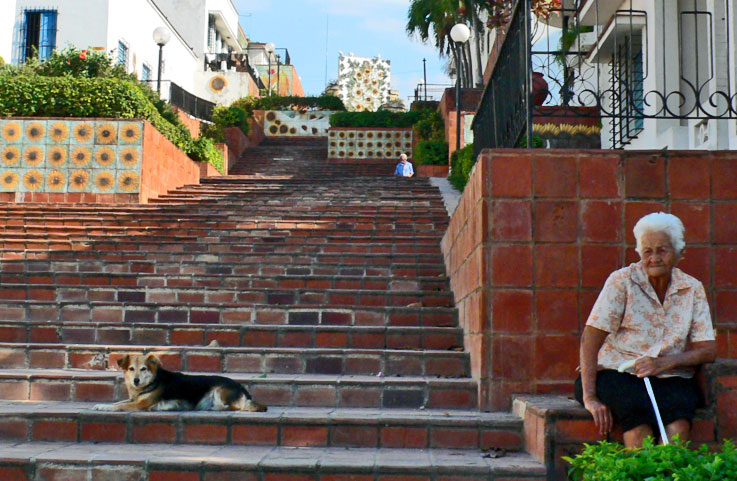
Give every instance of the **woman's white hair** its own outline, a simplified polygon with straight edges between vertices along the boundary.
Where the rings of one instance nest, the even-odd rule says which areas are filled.
[[[672,246],[677,255],[683,251],[685,244],[684,238],[685,234],[685,228],[681,220],[673,214],[659,212],[646,215],[639,220],[634,227],[633,231],[637,244],[637,252],[641,254],[641,240],[643,235],[650,232],[664,232],[669,236]]]

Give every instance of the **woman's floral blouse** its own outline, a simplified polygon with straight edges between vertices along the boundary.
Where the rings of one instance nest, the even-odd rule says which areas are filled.
[[[597,300],[587,321],[587,325],[610,333],[598,353],[598,369],[617,369],[623,362],[637,359],[644,356],[655,357],[683,353],[688,342],[714,341],[714,336],[708,304],[702,283],[677,268],[673,268],[670,282],[662,306],[641,263],[634,263],[611,274]],[[693,368],[680,367],[662,374],[658,377],[680,376],[693,377]]]

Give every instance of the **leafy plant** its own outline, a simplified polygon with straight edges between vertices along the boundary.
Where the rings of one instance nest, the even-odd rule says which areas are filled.
[[[0,116],[20,116],[137,118],[146,119],[163,135],[187,154],[200,160],[206,160],[214,165],[220,164],[222,172],[223,155],[216,149],[207,147],[208,140],[202,143],[192,137],[172,107],[164,101],[147,85],[139,82],[102,52],[79,50],[74,47],[55,52],[47,59],[40,61],[34,56],[21,66],[3,65],[0,69]]]
[[[425,140],[418,143],[414,151],[414,159],[417,164],[436,165],[448,165],[448,143],[443,140]]]
[[[469,144],[459,150],[454,151],[451,155],[451,171],[448,180],[455,188],[462,192],[467,184],[470,173],[476,160],[474,153],[474,148],[473,144]]]
[[[241,109],[246,113],[248,117],[252,116],[254,110],[273,110],[308,109],[321,110],[342,111],[346,109],[341,99],[332,95],[324,95],[317,97],[273,96],[266,96],[258,98],[254,97],[245,97],[237,100],[231,104],[231,107],[237,107]]]
[[[423,112],[418,111],[414,112],[393,112],[381,110],[380,111],[372,112],[365,111],[361,112],[339,112],[331,116],[329,124],[333,127],[360,127],[383,128],[407,128],[411,127],[422,118]]]
[[[711,481],[737,479],[737,450],[732,442],[725,440],[718,451],[710,452],[705,444],[695,450],[689,449],[688,443],[682,443],[675,439],[670,445],[654,445],[652,438],[647,438],[640,449],[626,449],[621,444],[602,441],[594,445],[584,444],[585,448],[581,454],[571,457],[562,457],[570,464],[569,477],[575,481],[703,481]]]
[[[436,109],[419,110],[422,114],[421,118],[414,123],[413,128],[417,133],[420,141],[443,140],[445,133],[445,126],[442,117]]]
[[[228,127],[238,127],[246,136],[249,131],[248,117],[245,111],[238,107],[232,107],[217,106],[213,109],[212,120],[212,124],[205,125],[202,129],[202,135],[211,139],[216,142],[225,142],[224,129]]]
[[[561,67],[565,66],[567,54],[568,53],[578,37],[582,33],[593,32],[593,26],[584,26],[578,25],[562,31],[558,44],[558,49],[560,53],[554,55],[554,59]]]

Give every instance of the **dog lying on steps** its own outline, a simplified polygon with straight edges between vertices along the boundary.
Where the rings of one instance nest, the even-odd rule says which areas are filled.
[[[127,355],[117,361],[124,373],[125,385],[130,399],[110,404],[98,404],[92,409],[106,411],[146,411],[207,410],[218,411],[229,410],[256,411],[260,412],[268,410],[266,406],[256,403],[246,389],[239,383],[226,377],[209,375],[188,375],[164,369],[155,353],[146,355]]]

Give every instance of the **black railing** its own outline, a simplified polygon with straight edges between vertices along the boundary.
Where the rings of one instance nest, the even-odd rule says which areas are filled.
[[[528,113],[527,89],[525,88],[528,68],[527,31],[524,26],[526,17],[524,9],[527,2],[520,0],[514,9],[506,38],[502,46],[489,82],[486,87],[477,112],[471,127],[474,134],[474,149],[476,157],[483,148],[513,147],[517,145],[526,129]]]
[[[439,101],[444,93],[446,89],[455,87],[451,84],[430,84],[418,83],[414,90],[414,94],[408,97],[408,100],[415,101]]]
[[[564,8],[537,22],[527,38],[524,33],[524,25],[520,23],[522,7],[528,2],[519,0],[503,46],[473,125],[476,150],[492,147],[514,147],[526,133],[525,124],[520,121],[527,103],[521,84],[531,85],[533,72],[540,74],[549,86],[542,105],[531,105],[532,117],[598,117],[602,119],[602,139],[606,138],[611,148],[623,148],[641,135],[647,127],[647,119],[671,119],[675,121],[737,119],[737,94],[734,90],[734,34],[730,28],[734,7],[732,0],[656,2],[646,10],[635,9],[631,6],[618,9],[611,0],[563,0]],[[527,77],[520,58],[530,45],[531,71]],[[560,28],[560,34],[552,35],[546,24]]]
[[[170,86],[169,103],[174,106],[193,117],[201,120],[212,121],[212,114],[215,104],[200,98],[186,91],[172,82]]]

